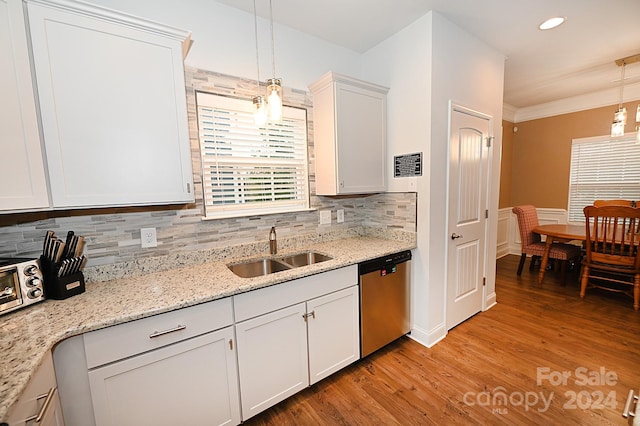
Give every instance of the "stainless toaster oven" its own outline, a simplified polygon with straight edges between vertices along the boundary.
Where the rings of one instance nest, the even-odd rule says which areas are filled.
[[[0,315],[25,307],[45,299],[43,284],[43,278],[38,259],[16,258],[0,258]]]

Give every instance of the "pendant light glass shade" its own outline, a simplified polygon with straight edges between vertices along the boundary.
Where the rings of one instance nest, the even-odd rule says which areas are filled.
[[[268,102],[269,118],[273,121],[280,121],[282,118],[282,88],[280,79],[273,78],[267,80],[267,96]]]
[[[623,136],[626,123],[627,116],[627,112],[625,107],[623,107],[623,93],[625,73],[625,63],[622,63],[621,68],[620,88],[619,95],[619,104],[618,108],[614,114],[614,119],[611,128],[611,137],[616,137]]]
[[[254,111],[253,110],[254,121],[257,126],[264,126],[267,120],[267,113],[266,109],[265,100],[263,96],[256,96],[252,98],[253,103]]]
[[[616,137],[623,136],[624,134],[624,123],[620,121],[615,121],[612,123],[611,130],[611,137]]]
[[[623,126],[626,124],[627,118],[627,114],[626,107],[622,107],[617,110],[614,114],[614,122],[622,122]]]
[[[636,120],[635,118],[636,123],[640,123],[640,103],[637,107],[636,116]]]

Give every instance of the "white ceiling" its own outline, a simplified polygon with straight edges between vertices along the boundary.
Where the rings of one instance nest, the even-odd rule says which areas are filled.
[[[613,63],[616,59],[640,53],[640,0],[272,0],[274,21],[355,51],[364,52],[431,10],[437,11],[451,21],[506,55],[504,102],[516,108],[521,108],[566,98],[618,87],[620,78],[620,68]],[[566,22],[558,28],[542,32],[537,27],[542,21],[551,16],[566,16]],[[640,62],[626,66],[625,85],[640,82]],[[253,0],[216,0],[221,3],[253,13]],[[268,0],[257,0],[258,15],[268,18]]]

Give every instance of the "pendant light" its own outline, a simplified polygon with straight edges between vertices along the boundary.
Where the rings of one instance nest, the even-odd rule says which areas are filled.
[[[615,137],[624,136],[624,129],[626,124],[627,114],[626,108],[622,106],[623,102],[623,91],[624,83],[625,69],[626,63],[622,62],[621,68],[620,91],[620,95],[618,108],[614,114],[614,119],[611,128],[611,136]]]
[[[275,49],[273,25],[272,0],[269,0],[270,18],[271,43],[272,49],[272,75],[273,77],[267,80],[267,94],[269,117],[271,121],[280,121],[282,118],[282,90],[281,79],[275,77],[276,74],[275,69]]]
[[[640,103],[637,107],[636,116],[636,144],[640,144]]]
[[[636,144],[640,145],[640,104],[637,105],[635,120],[636,122]],[[639,60],[637,54],[636,56],[634,62]]]
[[[639,146],[640,144],[640,104],[638,104],[638,108],[636,110],[636,142]]]
[[[254,11],[254,27],[256,47],[256,53],[257,75],[256,83],[257,85],[256,96],[254,96],[252,100],[253,104],[253,109],[254,121],[257,126],[263,126],[266,122],[267,118],[266,105],[264,96],[259,94],[260,90],[260,77],[259,58],[258,35],[257,23],[256,0],[253,1]]]

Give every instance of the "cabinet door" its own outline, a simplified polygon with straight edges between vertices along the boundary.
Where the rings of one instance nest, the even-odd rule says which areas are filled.
[[[0,210],[22,210],[47,208],[49,205],[43,159],[35,103],[22,4],[21,0],[0,0],[0,75],[0,128],[2,132],[0,139],[0,150],[2,157],[0,168]]]
[[[380,93],[353,86],[341,82],[336,84],[336,127],[337,153],[336,157],[338,186],[337,190],[339,194],[378,192],[386,189],[385,177],[386,155],[386,96]]]
[[[306,328],[304,320],[305,302],[238,323],[236,329],[238,348],[238,358],[243,420],[247,419],[307,387],[309,383],[308,373]]]
[[[235,425],[240,423],[239,399],[237,383],[237,368],[232,326],[223,329],[89,371],[89,380],[96,422],[97,426],[104,425],[122,426],[132,425]]]
[[[27,7],[43,132],[53,204],[54,208],[181,203],[194,201],[181,42],[159,24],[151,23],[83,3],[27,0]]]
[[[307,302],[307,317],[309,356],[309,372],[311,385],[359,359],[359,300],[358,287],[354,286]]]
[[[10,410],[7,423],[12,426],[19,426],[36,424],[47,426],[64,426],[59,397],[57,391],[55,374],[51,354],[49,351],[45,356],[43,362],[31,379],[20,398]],[[39,422],[34,421],[39,413],[43,416]]]

